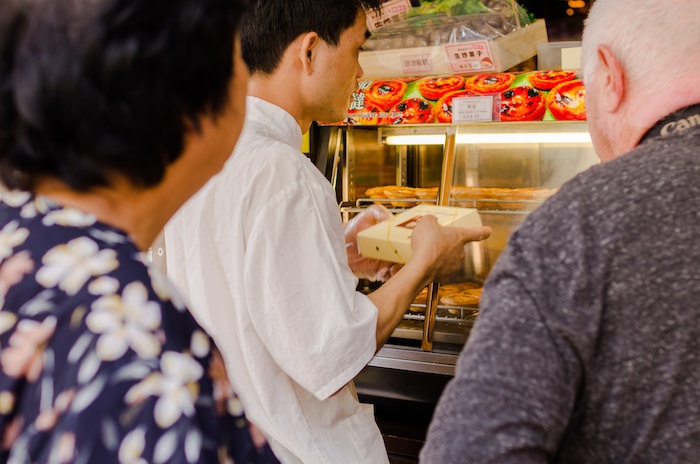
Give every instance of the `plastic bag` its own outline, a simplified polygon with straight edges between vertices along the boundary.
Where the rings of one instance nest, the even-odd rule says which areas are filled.
[[[360,255],[357,242],[357,234],[361,231],[375,224],[385,221],[392,217],[392,213],[385,207],[378,204],[373,204],[364,210],[349,221],[345,229],[345,236],[346,250],[350,267],[355,275],[361,279],[366,279],[373,282],[383,282],[389,279],[401,266],[394,263],[367,258]]]
[[[516,3],[516,15],[512,10],[512,3],[508,0],[442,0],[444,1],[425,2],[420,6],[409,11],[405,20],[385,25],[374,31],[363,47],[369,51],[431,46],[441,46],[441,45],[502,37],[530,23],[531,19],[526,11]]]

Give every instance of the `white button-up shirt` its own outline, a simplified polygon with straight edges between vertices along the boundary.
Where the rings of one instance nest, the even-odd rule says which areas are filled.
[[[222,171],[182,208],[165,228],[167,271],[189,301],[196,317],[214,338],[223,353],[230,378],[243,403],[247,417],[265,432],[275,453],[284,463],[388,463],[385,447],[370,406],[359,404],[349,383],[375,354],[377,309],[365,295],[355,291],[357,280],[348,266],[342,225],[333,187],[301,151],[302,134],[294,118],[279,107],[254,97],[248,97],[246,123],[238,145]]]

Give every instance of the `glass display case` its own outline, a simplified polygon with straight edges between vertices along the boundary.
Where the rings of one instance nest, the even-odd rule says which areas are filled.
[[[410,306],[387,344],[377,354],[369,365],[418,372],[451,375],[459,352],[467,339],[478,312],[481,287],[513,231],[526,217],[567,180],[598,161],[591,144],[585,121],[536,121],[538,122],[362,126],[336,126],[320,127],[319,155],[316,160],[336,187],[341,214],[345,222],[374,202],[382,204],[395,213],[420,203],[477,208],[483,224],[494,229],[491,237],[482,242],[469,244],[463,267],[445,282],[428,286]],[[359,289],[368,293],[381,284],[361,280]]]

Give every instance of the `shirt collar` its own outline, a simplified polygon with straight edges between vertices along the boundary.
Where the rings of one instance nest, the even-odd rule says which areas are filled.
[[[256,131],[261,132],[270,138],[278,140],[289,145],[298,150],[299,150],[302,144],[302,133],[299,125],[292,115],[280,107],[260,98],[252,96],[248,96],[246,102],[246,124],[250,124]]]
[[[659,121],[650,129],[646,132],[642,138],[642,142],[648,138],[663,137],[676,133],[682,132],[693,127],[700,126],[700,103],[691,105],[678,110],[668,115]]]

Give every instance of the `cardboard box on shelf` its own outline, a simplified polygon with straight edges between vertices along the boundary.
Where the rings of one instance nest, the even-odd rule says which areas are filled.
[[[366,257],[398,263],[407,263],[412,256],[411,243],[411,236],[413,229],[420,218],[426,215],[432,215],[436,217],[439,224],[443,226],[468,227],[481,227],[481,220],[477,209],[430,205],[418,205],[399,214],[388,220],[365,229],[357,234],[359,252]]]
[[[557,42],[551,42],[541,43],[537,45],[537,65],[538,69],[547,70],[580,69],[581,53],[581,41],[561,41]]]
[[[410,77],[418,75],[443,74],[469,74],[505,71],[522,62],[537,55],[537,44],[549,41],[544,20],[540,19],[510,33],[503,37],[493,39],[454,43],[437,46],[407,48],[361,52],[359,59],[364,71],[364,78],[377,78],[389,76],[398,77]]]

